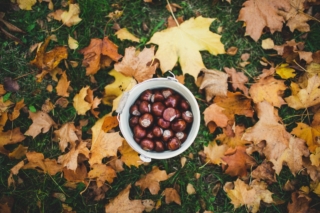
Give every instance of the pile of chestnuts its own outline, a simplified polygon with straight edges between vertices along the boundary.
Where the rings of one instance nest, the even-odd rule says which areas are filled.
[[[149,89],[142,92],[135,102],[130,107],[130,112],[129,125],[133,133],[133,138],[141,147],[143,149],[147,151],[152,151],[161,152],[167,150],[177,150],[188,137],[188,133],[192,125],[193,119],[193,115],[191,111],[189,102],[179,93],[169,88],[158,88],[156,89]]]

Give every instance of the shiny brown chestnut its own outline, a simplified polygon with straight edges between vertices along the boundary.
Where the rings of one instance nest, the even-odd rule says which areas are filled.
[[[157,122],[158,126],[159,126],[164,129],[166,129],[170,127],[170,122],[163,119],[164,118],[159,118]]]
[[[181,114],[180,110],[176,109],[176,119],[177,119],[181,118]]]
[[[149,100],[153,103],[156,102],[160,102],[164,101],[165,98],[164,97],[161,92],[157,90],[157,92],[156,90],[152,96],[151,95],[151,100]]]
[[[129,126],[132,128],[137,125],[138,125],[139,121],[139,117],[138,116],[134,116],[130,118],[129,121]]]
[[[184,131],[187,125],[185,121],[182,119],[176,119],[178,120],[174,120],[171,124],[171,129],[176,132],[180,132]]]
[[[171,122],[172,121],[176,118],[177,114],[176,109],[172,108],[173,107],[170,107],[166,108],[163,112],[163,118],[167,121]]]
[[[154,142],[150,139],[149,138],[145,138],[141,140],[140,144],[141,148],[147,151],[151,151],[153,150],[155,146]]]
[[[179,100],[178,96],[176,95],[172,95],[168,96],[164,103],[167,107],[171,107],[176,108],[178,104]]]
[[[150,101],[152,95],[153,95],[152,91],[148,89],[149,90],[146,90],[142,93],[141,94],[139,98],[141,99],[139,100],[146,101]]]
[[[145,129],[141,126],[140,125],[136,125],[133,129],[134,137],[142,139],[140,138],[142,138],[146,136],[146,129]]]
[[[152,131],[149,131],[148,133],[147,131],[146,138],[153,139],[154,137],[154,135]]]
[[[180,107],[182,111],[186,111],[189,110],[190,106],[189,102],[187,100],[183,99],[182,98],[179,104],[179,108]]]
[[[163,141],[167,142],[168,140],[174,136],[174,132],[171,130],[169,129],[167,129],[163,131],[163,133],[162,137]]]
[[[161,137],[163,133],[162,127],[161,129],[159,126],[154,126],[152,130],[154,136],[157,137]]]
[[[178,150],[176,149],[180,148],[181,144],[181,141],[176,137],[174,137],[170,139],[167,144],[167,148],[170,150]]]
[[[191,111],[185,111],[183,112],[182,113],[182,119],[186,121],[188,123],[192,123],[193,119],[193,115]]]
[[[175,135],[181,142],[182,143],[186,140],[188,135],[184,132],[177,132]]]
[[[164,97],[165,98],[169,97],[170,95],[174,94],[173,90],[169,88],[166,88],[162,90],[162,94]]]
[[[141,111],[140,113],[138,105],[134,104],[130,107],[129,112],[131,113],[129,114],[136,116],[140,116],[141,115]]]
[[[164,146],[163,142],[159,141],[161,140],[157,140],[153,143],[155,144],[154,150],[158,152],[163,152],[165,150],[165,146]]]
[[[142,114],[149,112],[150,112],[150,105],[148,101],[141,101],[140,105],[139,106],[139,112]]]
[[[150,127],[153,123],[153,117],[151,113],[146,113],[142,115],[139,119],[139,123],[142,127],[146,128]]]
[[[162,114],[165,109],[165,105],[161,102],[156,102],[152,104],[151,107],[151,111],[154,115],[159,117],[163,115]]]

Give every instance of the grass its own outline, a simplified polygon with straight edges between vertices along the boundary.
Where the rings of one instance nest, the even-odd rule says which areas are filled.
[[[19,177],[23,182],[15,188],[6,186],[9,170],[20,161],[13,160],[0,153],[0,204],[4,202],[6,198],[13,198],[12,213],[28,212],[33,213],[41,212],[50,213],[62,212],[62,203],[59,199],[53,198],[53,193],[66,193],[65,203],[78,213],[104,212],[104,205],[117,196],[128,184],[132,184],[130,199],[151,199],[155,201],[161,200],[161,207],[151,212],[201,212],[208,210],[221,213],[228,212],[244,213],[248,211],[244,206],[235,209],[222,188],[225,183],[237,179],[223,173],[221,167],[212,165],[204,165],[198,152],[221,132],[221,128],[212,134],[205,125],[202,117],[199,133],[194,144],[185,152],[179,156],[168,160],[153,160],[148,166],[132,167],[118,173],[110,188],[105,194],[105,198],[99,201],[94,201],[93,189],[89,187],[81,196],[86,186],[80,182],[74,190],[63,186],[66,181],[60,173],[52,176],[32,170],[23,170],[19,171]],[[32,107],[39,110],[48,97],[54,103],[58,98],[55,93],[49,93],[46,89],[47,84],[52,84],[54,88],[58,82],[52,81],[51,77],[47,77],[40,83],[36,83],[36,75],[38,71],[28,63],[35,57],[35,53],[30,54],[27,49],[32,45],[43,41],[49,35],[54,34],[59,38],[57,42],[50,41],[48,49],[61,45],[67,45],[68,34],[78,38],[79,50],[89,45],[91,38],[102,38],[106,35],[119,46],[119,53],[123,55],[126,47],[134,46],[142,50],[154,33],[166,28],[165,22],[170,13],[165,8],[166,0],[156,0],[152,3],[146,3],[141,0],[111,0],[107,1],[95,0],[78,0],[81,10],[80,16],[82,20],[78,25],[70,27],[61,26],[61,22],[53,21],[48,23],[46,16],[50,11],[45,2],[37,3],[31,11],[20,10],[16,11],[7,6],[5,19],[28,33],[24,34],[12,33],[22,41],[22,45],[17,44],[0,33],[0,84],[6,76],[17,80],[21,89],[17,92],[11,93],[10,100],[14,102],[24,99],[27,108]],[[210,28],[214,33],[222,26],[222,41],[226,49],[233,46],[238,48],[237,55],[231,56],[226,54],[213,56],[206,52],[201,52],[206,67],[221,70],[225,67],[233,67],[246,73],[250,80],[249,85],[255,81],[255,77],[260,74],[263,67],[260,63],[262,56],[273,62],[279,63],[284,60],[279,56],[270,56],[276,52],[261,49],[261,40],[254,42],[249,36],[244,36],[245,30],[243,23],[236,21],[243,2],[239,0],[233,0],[231,5],[225,1],[211,0],[194,1],[188,0],[177,0],[176,3],[183,7],[175,13],[176,17],[183,16],[185,20],[200,14],[205,17],[216,17]],[[142,192],[140,188],[134,185],[141,177],[151,171],[152,166],[157,166],[169,173],[176,172],[171,178],[160,183],[161,191],[171,186],[179,189],[182,205],[166,204],[161,193],[153,195],[147,190]],[[81,88],[87,85],[96,90],[94,94],[101,98],[104,87],[114,80],[108,74],[111,68],[102,69],[95,76],[97,83],[91,83],[89,78],[85,74],[85,68],[79,66],[75,68],[67,67],[61,62],[60,67],[67,70],[67,75],[73,89],[68,100],[72,102],[74,95],[78,93]],[[283,170],[277,178],[277,182],[267,188],[274,193],[273,197],[284,201],[283,204],[261,205],[260,212],[287,212],[287,205],[290,200],[291,193],[282,189],[287,180],[296,180],[298,184],[296,188],[311,184],[308,175],[300,175],[294,176],[285,165]],[[43,152],[46,158],[57,158],[61,153],[57,143],[52,141],[54,128],[47,133],[39,135],[35,138],[27,137],[22,144],[29,147],[29,151]],[[87,133],[97,120],[92,116],[77,116],[72,104],[65,109],[57,107],[49,114],[59,125],[68,122],[74,122],[78,124],[81,119],[88,119],[88,124],[83,130],[84,138],[91,138]],[[141,44],[126,41],[121,41],[114,35],[115,31],[112,27],[115,22],[106,16],[117,9],[123,11],[123,15],[116,21],[121,27],[125,27],[136,36],[141,38]],[[302,109],[297,111],[287,106],[282,106],[279,111],[279,115],[284,119],[288,131],[295,127],[296,122],[308,121],[299,115],[304,113]],[[311,21],[311,31],[304,40],[306,45],[305,50],[314,52],[320,49],[320,23]],[[279,45],[293,38],[301,40],[302,32],[287,33],[288,29],[284,28],[283,32],[267,33],[263,35],[262,39],[270,37]],[[199,100],[200,111],[203,112],[210,103],[204,102],[205,97],[195,84],[193,77],[186,75],[185,84]],[[7,122],[5,130],[20,126],[22,132],[26,131],[32,122],[28,117],[28,113],[22,112],[19,118],[13,122]],[[69,50],[68,60],[78,61],[81,65],[83,55],[77,51]],[[244,68],[239,65],[242,53],[249,53],[251,63]],[[254,125],[254,120],[242,116],[236,116],[237,122],[244,123],[249,127]],[[312,199],[311,207],[319,208],[320,198],[311,193]],[[185,189],[189,182],[193,185],[197,193],[189,196]],[[109,113],[112,107],[100,104],[99,109],[102,115]],[[181,169],[180,157],[187,157],[187,164]],[[182,74],[181,68],[178,66],[173,69],[174,74]],[[61,8],[61,0],[56,0],[54,4],[55,9]],[[212,189],[220,184],[219,192],[214,196]],[[263,158],[255,153],[256,161],[261,163]],[[17,145],[11,145],[5,148],[12,150]],[[197,172],[201,175],[199,179],[194,178]],[[314,11],[320,11],[319,7],[315,7]],[[146,25],[148,29],[143,29],[142,25]]]

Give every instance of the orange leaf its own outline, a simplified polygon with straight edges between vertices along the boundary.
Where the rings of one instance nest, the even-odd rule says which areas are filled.
[[[25,147],[20,144],[18,144],[20,145],[16,148],[10,153],[9,154],[9,158],[21,159],[27,152],[28,148],[29,147]]]
[[[165,200],[166,204],[168,204],[172,202],[174,202],[181,206],[181,201],[180,196],[176,189],[172,188],[167,188],[162,192],[162,196],[163,195],[165,196]]]
[[[69,97],[68,87],[69,87],[71,81],[68,81],[67,77],[66,72],[63,72],[56,87],[57,93],[58,96],[67,97]]]
[[[112,42],[112,41],[107,38],[109,37],[104,37],[102,41],[102,49],[101,54],[107,56],[109,56],[113,61],[117,61],[122,58],[122,55],[118,54],[118,46]]]
[[[48,132],[53,125],[55,126],[56,124],[51,118],[48,114],[41,111],[34,113],[30,111],[29,112],[29,118],[32,119],[33,122],[29,128],[24,134],[30,136],[31,136],[34,138],[39,134],[42,132],[43,133],[44,133]]]
[[[203,115],[204,113],[204,118],[206,125],[211,121],[215,122],[219,127],[226,127],[228,122],[228,118],[223,112],[225,109],[221,107],[216,104],[212,104],[204,110]]]
[[[92,167],[91,165],[92,169],[88,174],[88,178],[94,179],[95,177],[96,179],[98,188],[99,188],[106,183],[104,182],[106,181],[110,184],[112,183],[114,178],[117,176],[115,171],[112,167],[104,165],[105,164],[94,164]]]
[[[54,131],[55,136],[59,141],[59,147],[62,152],[65,152],[65,150],[68,146],[68,143],[70,143],[70,147],[74,147],[76,145],[76,141],[79,140],[79,139],[76,133],[77,130],[73,123],[66,123],[59,129]]]
[[[19,117],[20,113],[20,109],[21,109],[25,106],[23,98],[21,101],[17,102],[14,108],[12,113],[8,115],[9,119],[12,121]]]
[[[224,155],[224,152],[229,148],[225,145],[220,145],[219,147],[215,141],[214,141],[207,144],[209,145],[204,147],[204,152],[206,155],[206,162],[209,162],[213,164],[217,164],[218,165],[222,163],[222,164],[226,163],[221,159]]]
[[[124,140],[122,145],[123,146],[119,147],[119,151],[121,154],[121,160],[129,167],[133,166],[138,167],[142,164],[144,163],[140,158],[138,153],[130,147],[130,145]]]
[[[63,169],[63,175],[66,180],[74,182],[80,182],[84,181],[88,174],[87,169],[85,165],[86,164],[80,163],[74,172],[74,170],[67,169],[65,166]]]
[[[105,132],[107,132],[114,128],[118,126],[119,124],[117,117],[118,116],[106,116],[104,119],[101,129]]]
[[[20,129],[21,128],[17,127],[12,130],[9,130],[5,132],[0,132],[0,153],[5,154],[9,154],[8,150],[5,149],[4,146],[10,144],[14,144],[22,141],[26,138],[25,137],[20,131]]]
[[[243,72],[238,72],[233,68],[224,67],[224,69],[226,72],[226,73],[230,75],[232,83],[232,87],[234,91],[237,89],[239,89],[243,92],[245,96],[248,96],[249,94],[249,90],[245,85],[248,81],[248,79]]]

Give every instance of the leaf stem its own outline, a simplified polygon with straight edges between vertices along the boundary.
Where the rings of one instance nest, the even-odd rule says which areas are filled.
[[[179,28],[179,26],[180,26],[174,14],[171,6],[169,0],[166,0],[168,5],[173,18],[174,18],[174,20]]]

